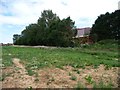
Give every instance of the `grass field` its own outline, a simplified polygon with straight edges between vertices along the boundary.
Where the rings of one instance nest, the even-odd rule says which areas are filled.
[[[82,45],[81,47],[67,48],[43,48],[25,47],[21,47],[7,46],[3,46],[2,49],[2,66],[5,68],[10,67],[14,65],[13,60],[15,58],[20,59],[20,63],[24,65],[26,70],[27,70],[28,74],[31,76],[35,74],[34,70],[38,70],[43,68],[53,68],[65,69],[62,67],[66,66],[70,66],[74,68],[80,68],[84,69],[88,66],[92,66],[94,69],[99,67],[100,65],[104,65],[105,67],[105,69],[109,69],[113,67],[120,67],[120,65],[118,62],[118,45],[116,41],[110,40],[106,40],[108,41],[102,41],[92,45]],[[92,83],[89,75],[88,79],[86,78],[84,79],[88,80],[88,82]],[[76,78],[73,74],[71,77],[72,80],[76,80]],[[79,70],[76,70],[78,74],[79,72],[80,74]]]
[[[3,54],[2,52],[3,63],[5,66],[9,66],[12,65],[12,58],[18,58],[22,60],[20,61],[26,65],[26,66],[30,68],[31,67],[37,66],[37,68],[43,67],[47,66],[47,67],[51,66],[55,66],[60,67],[65,65],[69,65],[75,67],[87,66],[92,65],[98,65],[102,64],[112,66],[120,66],[118,63],[118,45],[116,44],[108,44],[108,46],[99,44],[96,44],[92,46],[85,46],[78,48],[52,48],[54,49],[49,48],[45,49],[46,48],[36,48],[24,47],[20,47],[6,46],[2,48]]]

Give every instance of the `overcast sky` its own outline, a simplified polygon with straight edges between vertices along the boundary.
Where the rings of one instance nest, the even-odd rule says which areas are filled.
[[[53,13],[55,13],[62,19],[68,17],[69,15],[74,22],[75,20],[75,26],[77,26],[77,28],[88,27],[92,27],[92,24],[94,24],[94,22],[100,14],[104,14],[107,12],[113,12],[118,9],[118,1],[120,0],[0,0],[0,43],[11,43],[13,42],[12,37],[13,39],[13,34],[20,34],[21,32],[25,27],[26,26],[32,23],[36,23],[38,19],[41,15],[41,13],[43,10],[47,10],[49,9],[53,11]]]

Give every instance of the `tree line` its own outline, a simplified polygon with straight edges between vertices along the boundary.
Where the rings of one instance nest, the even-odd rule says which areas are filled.
[[[73,37],[75,37],[77,33],[76,27],[74,26],[75,22],[69,17],[65,18],[61,20],[57,15],[52,12],[52,10],[44,10],[41,14],[41,18],[40,16],[37,22],[38,23],[30,24],[21,32],[21,35],[15,34],[13,36],[13,41],[15,45],[40,45],[53,46],[57,46],[64,47],[73,46],[75,45],[75,41],[74,41]],[[101,41],[99,40],[112,39],[119,40],[120,38],[120,10],[113,11],[115,12],[109,13],[101,14],[95,21],[90,32],[90,36],[94,42]]]
[[[19,45],[39,45],[56,46],[65,47],[69,46],[73,46],[74,42],[73,43],[73,38],[76,34],[76,30],[74,24],[76,23],[72,21],[70,17],[65,18],[61,20],[60,19],[57,15],[52,12],[52,10],[44,10],[41,14],[41,18],[40,16],[37,22],[38,23],[33,24],[29,24],[21,33],[21,35],[15,34],[14,33],[13,38],[14,44]]]

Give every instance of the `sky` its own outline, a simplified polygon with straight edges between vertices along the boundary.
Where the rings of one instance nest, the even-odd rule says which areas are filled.
[[[32,23],[37,23],[38,18],[41,16],[41,12],[44,10],[52,10],[54,14],[55,13],[61,18],[59,19],[67,18],[69,15],[74,22],[75,20],[75,25],[77,28],[90,27],[94,24],[94,22],[100,14],[104,14],[107,12],[111,13],[118,9],[118,1],[120,0],[0,0],[0,43],[12,43],[13,41],[13,34],[21,34],[21,30],[22,32],[25,28],[27,26]]]

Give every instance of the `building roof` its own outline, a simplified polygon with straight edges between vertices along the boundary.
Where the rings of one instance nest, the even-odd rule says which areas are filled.
[[[85,29],[89,30],[92,29],[90,27],[87,27],[83,28],[77,28],[77,30],[87,30]]]

